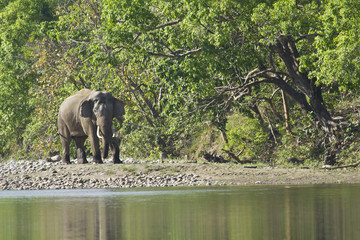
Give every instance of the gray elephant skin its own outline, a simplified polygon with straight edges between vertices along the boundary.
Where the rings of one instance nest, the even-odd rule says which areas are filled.
[[[60,107],[58,115],[58,123],[59,133],[63,149],[62,154],[62,159],[63,163],[70,164],[70,157],[69,152],[71,138],[76,142],[78,163],[87,163],[84,144],[88,136],[89,137],[94,163],[103,163],[102,159],[108,157],[109,145],[113,153],[113,163],[121,163],[119,156],[119,144],[114,135],[114,131],[112,127],[112,121],[114,117],[120,122],[120,126],[122,125],[123,117],[125,113],[124,102],[114,97],[108,92],[95,91],[87,89],[83,89],[64,100]],[[99,141],[101,137],[102,141],[102,157],[101,156]]]

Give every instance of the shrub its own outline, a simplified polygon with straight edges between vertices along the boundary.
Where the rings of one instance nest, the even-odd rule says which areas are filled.
[[[242,153],[238,158],[245,160],[245,159],[258,160],[268,160],[271,150],[272,144],[269,140],[269,135],[264,127],[260,124],[258,120],[250,117],[239,114],[234,114],[228,118],[228,121],[226,126],[228,143],[224,145],[224,149],[229,150],[234,153],[238,153],[242,151]]]

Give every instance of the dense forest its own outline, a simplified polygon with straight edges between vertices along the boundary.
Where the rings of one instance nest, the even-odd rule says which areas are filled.
[[[126,115],[123,127],[115,126],[121,138],[121,155],[137,158],[157,158],[161,152],[172,158],[205,159],[211,161],[224,161],[243,162],[254,161],[279,164],[292,160],[312,165],[323,164],[351,164],[360,161],[360,143],[358,143],[360,98],[358,97],[360,80],[360,1],[350,0],[123,0],[0,0],[0,158],[41,158],[61,149],[56,122],[59,105],[67,97],[83,88],[106,90],[126,102]]]

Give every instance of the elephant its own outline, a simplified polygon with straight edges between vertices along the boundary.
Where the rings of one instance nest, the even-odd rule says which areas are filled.
[[[115,132],[112,126],[112,121],[114,117],[119,121],[121,126],[123,121],[123,117],[125,113],[124,102],[112,96],[109,92],[103,91],[104,92],[87,89],[82,89],[75,94],[65,99],[60,106],[58,116],[58,129],[63,150],[62,153],[62,162],[65,164],[71,164],[69,152],[71,139],[74,139],[77,147],[77,155],[78,163],[88,163],[86,156],[84,144],[88,136],[89,137],[93,158],[93,162],[98,163],[103,163],[102,159],[108,157],[109,145],[113,153],[113,163],[122,163],[119,157],[119,146],[118,141],[115,137]],[[102,157],[100,150],[99,139],[102,139],[103,146],[102,151]]]

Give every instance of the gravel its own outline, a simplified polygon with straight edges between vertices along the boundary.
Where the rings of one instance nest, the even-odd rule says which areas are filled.
[[[0,190],[26,190],[55,189],[80,189],[103,188],[121,188],[144,187],[159,187],[182,186],[189,186],[212,185],[210,181],[206,179],[200,179],[199,175],[191,174],[183,174],[178,172],[170,174],[166,173],[146,174],[129,170],[124,172],[123,169],[128,168],[134,168],[138,165],[150,164],[154,162],[125,159],[123,164],[119,164],[113,165],[109,160],[100,165],[89,164],[83,165],[76,164],[76,159],[72,165],[64,165],[60,162],[48,162],[44,160],[33,161],[19,160],[12,160],[5,162],[0,162]],[[110,172],[114,168],[123,170],[118,172],[117,171],[106,174],[106,171]]]
[[[30,161],[21,160],[15,161],[0,162],[0,190],[24,190],[57,189],[124,188],[141,187],[159,187],[182,186],[236,185],[301,184],[335,184],[344,183],[360,184],[360,173],[359,168],[341,169],[336,169],[332,170],[311,168],[307,169],[297,168],[263,167],[249,168],[240,164],[230,164],[198,162],[199,163],[172,160],[168,160],[164,162],[156,161],[137,160],[129,158],[122,160],[124,164],[114,164],[109,160],[104,161],[104,164],[92,164],[89,158],[89,164],[76,164],[76,160],[70,165],[64,165],[57,161],[49,162],[44,160]]]

